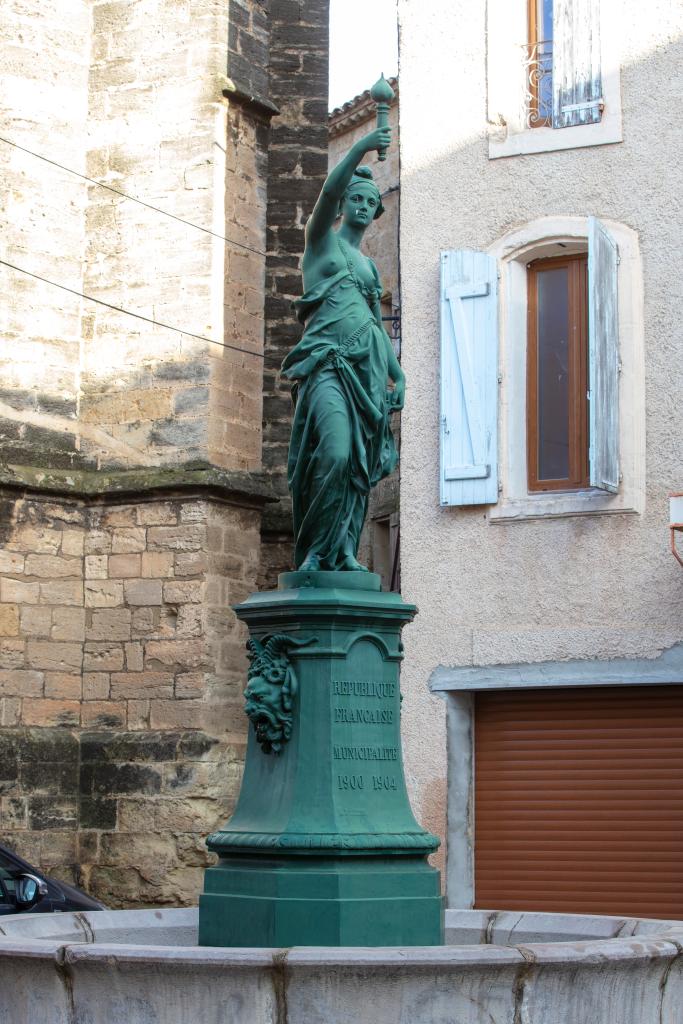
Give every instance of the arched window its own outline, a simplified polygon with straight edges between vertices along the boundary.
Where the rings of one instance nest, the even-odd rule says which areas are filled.
[[[441,501],[443,505],[488,504],[491,521],[554,515],[636,510],[642,506],[644,409],[642,282],[637,235],[625,226],[592,218],[544,217],[505,235],[487,253],[453,252],[442,254]]]

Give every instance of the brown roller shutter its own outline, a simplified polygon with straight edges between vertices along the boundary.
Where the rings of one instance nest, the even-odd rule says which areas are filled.
[[[614,687],[477,693],[475,707],[475,907],[490,908],[683,918],[683,686]]]

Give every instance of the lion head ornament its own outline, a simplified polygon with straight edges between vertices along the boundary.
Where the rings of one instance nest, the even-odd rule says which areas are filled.
[[[294,639],[281,634],[265,637],[261,641],[251,637],[247,643],[251,663],[248,673],[248,682],[245,691],[245,712],[255,729],[257,741],[265,753],[280,753],[283,746],[291,736],[293,720],[293,706],[298,688],[296,676],[288,657],[288,650],[310,642]]]

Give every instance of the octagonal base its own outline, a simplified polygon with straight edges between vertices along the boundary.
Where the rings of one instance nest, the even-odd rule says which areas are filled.
[[[325,946],[439,945],[443,940],[443,910],[439,887],[439,873],[420,857],[387,857],[230,859],[205,872],[205,891],[200,898],[199,941],[201,945],[260,947],[316,945]]]

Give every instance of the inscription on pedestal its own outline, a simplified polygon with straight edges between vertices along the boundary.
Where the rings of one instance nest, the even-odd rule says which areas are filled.
[[[385,698],[393,698],[395,695],[395,684],[375,681],[341,680],[335,680],[332,684],[332,691],[335,696],[376,697],[380,699]]]
[[[350,794],[359,794],[398,791],[399,783],[395,775],[381,770],[379,762],[398,762],[399,749],[395,730],[398,724],[396,707],[397,685],[393,682],[371,679],[340,679],[332,681],[332,721],[334,739],[358,740],[365,732],[379,741],[386,732],[388,743],[334,742],[333,747],[334,761],[347,762],[335,775],[337,790]]]
[[[357,760],[361,761],[370,760],[398,760],[398,747],[358,746],[335,745],[333,748],[333,755],[336,760]]]
[[[335,724],[365,724],[370,725],[393,724],[393,709],[376,709],[348,708],[341,706],[333,707]]]

